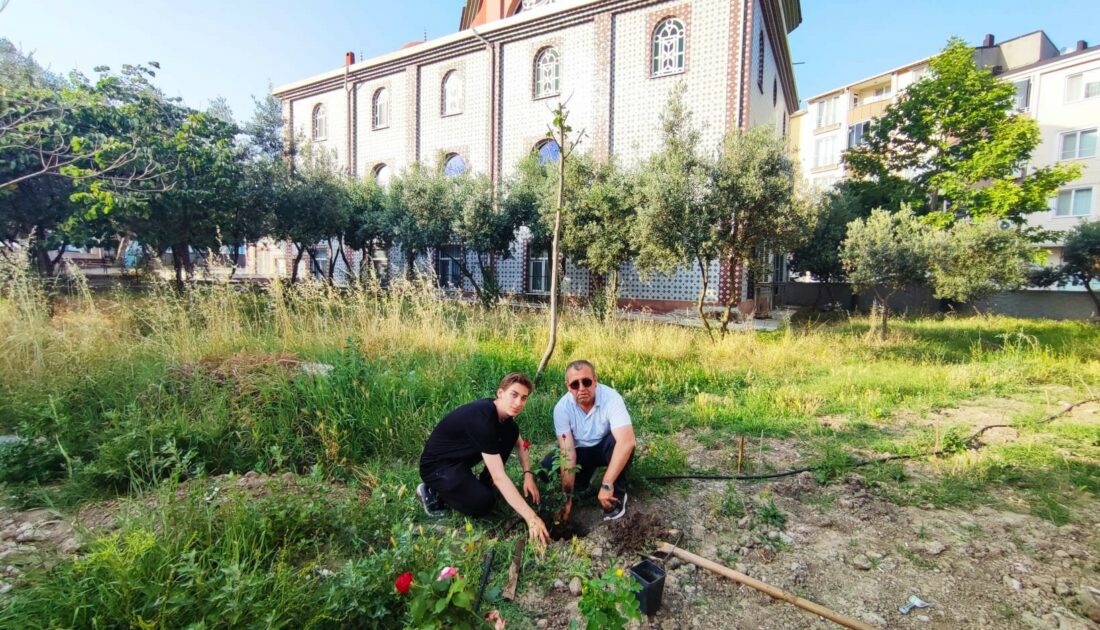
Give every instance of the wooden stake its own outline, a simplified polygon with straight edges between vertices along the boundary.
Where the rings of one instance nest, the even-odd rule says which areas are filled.
[[[742,471],[743,459],[744,457],[745,439],[744,435],[739,436],[739,441],[737,461],[736,471],[739,475]]]
[[[508,580],[502,594],[503,599],[510,601],[514,599],[518,582],[524,549],[527,542],[527,535],[522,535],[518,540],[514,548],[512,562],[509,571]]]
[[[666,542],[659,546],[658,551],[668,555],[674,555],[684,561],[729,578],[734,581],[762,592],[777,600],[784,601],[852,630],[875,630],[875,628],[863,622],[835,612],[818,604],[799,597],[794,594],[756,579],[717,563],[691,553]]]

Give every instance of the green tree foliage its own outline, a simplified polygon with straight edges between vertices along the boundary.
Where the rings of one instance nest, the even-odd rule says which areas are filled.
[[[843,182],[836,187],[824,193],[814,205],[817,216],[811,223],[813,228],[804,243],[793,249],[789,265],[791,270],[810,274],[820,283],[830,283],[846,281],[847,277],[840,255],[841,246],[847,236],[848,226],[852,221],[867,217],[860,199],[849,191],[847,182]]]
[[[337,239],[345,233],[351,210],[348,188],[340,170],[335,167],[332,156],[312,145],[307,144],[300,153],[297,166],[291,175],[280,182],[277,190],[274,211],[274,237],[294,243],[297,251],[292,266],[291,282],[298,282],[298,266],[304,255],[308,255],[311,270],[317,274],[331,275],[331,271],[319,267],[317,255],[317,243]],[[332,252],[334,258],[338,252]]]
[[[873,290],[876,296],[881,315],[880,334],[885,338],[889,309],[888,300],[897,291],[907,287],[922,286],[927,283],[934,249],[933,228],[916,216],[906,205],[899,212],[891,213],[883,209],[874,209],[867,219],[857,219],[849,225],[848,234],[842,246],[841,257],[855,291]]]
[[[271,159],[280,159],[284,154],[284,134],[281,102],[271,94],[272,89],[269,83],[268,93],[261,97],[253,97],[254,111],[252,118],[244,124],[243,128],[248,137],[249,152],[255,156],[261,156]]]
[[[1094,304],[1093,320],[1100,322],[1100,295],[1092,284],[1100,282],[1100,221],[1081,222],[1068,232],[1062,247],[1062,264],[1034,270],[1029,282],[1036,286],[1064,285],[1070,282],[1081,284],[1091,298]]]
[[[618,297],[619,273],[621,267],[637,254],[632,232],[637,210],[637,181],[633,174],[623,170],[612,160],[600,162],[587,155],[580,155],[566,164],[565,194],[569,211],[563,214],[562,236],[561,243],[564,254],[577,265],[588,270],[593,281],[599,281],[604,284],[594,299],[603,306],[596,313],[602,316],[615,309]]]
[[[362,265],[359,270],[361,279],[369,274],[376,283],[384,281],[377,274],[384,271],[368,263],[371,259],[373,252],[377,248],[387,251],[394,245],[398,215],[393,196],[387,190],[382,188],[373,176],[349,182],[349,218],[343,241],[346,246],[361,253]]]
[[[428,256],[432,250],[447,245],[451,238],[454,216],[453,196],[451,192],[452,184],[444,174],[442,168],[430,167],[415,162],[398,177],[391,179],[390,186],[398,210],[397,239],[406,258],[406,273],[411,277],[414,271],[413,265],[417,255]]]
[[[493,258],[508,259],[511,255],[511,245],[524,217],[524,212],[515,212],[516,208],[501,203],[488,176],[483,174],[473,175],[464,174],[454,178],[453,196],[456,208],[453,240],[462,245],[464,252],[474,253],[481,281],[477,281],[465,258],[460,263],[460,270],[473,286],[480,301],[487,306],[500,298],[501,290],[492,261]]]
[[[519,224],[527,227],[530,233],[532,247],[546,248],[550,246],[557,181],[556,163],[541,164],[538,155],[532,152],[519,161],[514,173],[504,182],[501,202],[505,208],[505,212],[516,217]]]
[[[708,202],[711,167],[699,151],[699,131],[693,126],[690,113],[683,103],[684,86],[680,85],[671,95],[661,118],[663,144],[661,150],[652,155],[643,167],[639,180],[640,203],[634,233],[638,251],[636,263],[642,273],[662,272],[670,273],[681,267],[696,267],[701,274],[702,282],[696,305],[697,311],[709,333],[710,327],[703,310],[703,304],[710,285],[710,265],[721,254],[721,245],[715,231],[725,211]]]
[[[1017,176],[1039,142],[1038,124],[1031,118],[1012,113],[1014,87],[975,65],[972,51],[963,41],[953,37],[942,52],[929,62],[930,75],[912,85],[870,126],[865,144],[844,154],[859,193],[896,212],[905,203],[918,215],[933,214],[936,223],[949,224],[959,217],[1007,219],[1021,225],[1028,214],[1048,210],[1048,200],[1059,186],[1079,176],[1078,166],[1062,164],[1030,170],[1024,178]]]
[[[975,302],[1000,292],[1018,289],[1026,284],[1028,271],[1036,250],[1018,230],[1001,228],[997,220],[956,222],[950,229],[937,231],[934,243],[935,254],[931,259],[932,281],[936,296],[960,302]]]
[[[771,252],[789,252],[801,244],[813,228],[814,208],[795,192],[794,168],[786,153],[783,141],[771,126],[761,126],[746,132],[734,130],[727,134],[713,170],[713,180],[706,203],[719,218],[716,233],[721,259],[733,268],[741,263],[761,277],[765,271],[762,264]],[[726,300],[722,323],[723,332],[727,329],[732,310],[741,296],[732,293]]]

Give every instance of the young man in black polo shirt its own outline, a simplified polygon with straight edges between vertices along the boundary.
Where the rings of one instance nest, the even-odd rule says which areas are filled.
[[[431,433],[420,459],[420,474],[423,481],[417,488],[416,493],[428,516],[439,516],[447,506],[467,515],[478,517],[488,515],[496,500],[495,486],[505,500],[527,523],[531,539],[541,546],[547,544],[549,538],[545,525],[524,499],[506,474],[504,465],[514,447],[517,451],[523,470],[523,491],[535,504],[540,501],[539,492],[515,417],[522,411],[533,388],[532,382],[522,373],[512,373],[502,378],[494,399],[483,399],[466,404],[448,413]],[[484,461],[485,469],[478,479],[471,470],[479,461]]]

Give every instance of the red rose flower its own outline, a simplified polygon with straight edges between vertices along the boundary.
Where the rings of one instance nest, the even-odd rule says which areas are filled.
[[[398,576],[395,581],[395,589],[401,594],[407,594],[413,581],[413,574],[410,572],[405,572]]]
[[[524,450],[528,450],[530,447],[530,442],[526,440],[522,442],[522,446]]]

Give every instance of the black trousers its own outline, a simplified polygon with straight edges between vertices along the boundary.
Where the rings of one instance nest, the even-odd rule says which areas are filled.
[[[460,463],[435,467],[431,469],[421,469],[421,476],[426,485],[436,492],[445,505],[465,515],[476,517],[482,517],[490,513],[496,501],[497,493],[488,470],[483,470],[479,477],[474,475],[473,468],[476,464]],[[514,422],[502,427],[497,444],[502,460],[506,463],[514,447],[519,435],[519,428]]]
[[[610,463],[616,444],[613,434],[609,432],[598,444],[590,447],[576,447],[577,463],[578,469],[575,476],[574,491],[578,493],[587,489],[597,468],[605,467]],[[560,465],[557,461],[559,456],[558,452],[554,452],[547,455],[540,464],[547,474],[560,473]],[[627,462],[614,484],[615,490],[619,492],[625,491],[628,472],[632,464],[634,453],[632,452]]]

